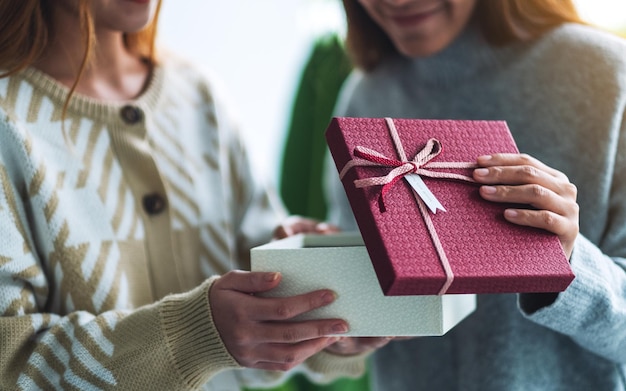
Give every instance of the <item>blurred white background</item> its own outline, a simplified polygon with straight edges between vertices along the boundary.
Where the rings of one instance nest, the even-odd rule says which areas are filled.
[[[196,0],[163,0],[159,31],[160,42],[216,73],[224,84],[236,109],[257,170],[277,184],[280,160],[291,108],[291,104],[302,68],[308,56],[314,38],[323,32],[342,30],[345,22],[340,0],[236,0],[218,1]]]
[[[276,184],[284,137],[290,114],[291,103],[302,67],[306,60],[314,38],[325,31],[344,31],[344,18],[340,0],[234,0],[220,1],[194,0],[163,0],[159,38],[162,43],[203,66],[214,71],[223,81],[238,112],[246,140],[251,147],[251,154],[257,170]],[[575,0],[582,15],[589,22],[611,28],[626,28],[626,0]]]

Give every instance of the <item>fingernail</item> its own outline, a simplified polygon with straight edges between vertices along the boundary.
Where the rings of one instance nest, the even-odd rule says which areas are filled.
[[[488,175],[489,171],[487,168],[479,168],[474,170],[474,173],[479,176],[484,176]]]
[[[335,333],[344,333],[348,331],[348,328],[346,324],[344,323],[337,323],[332,326],[332,331]]]
[[[488,194],[492,194],[496,193],[497,189],[495,187],[491,186],[482,186],[482,189],[484,193]]]
[[[482,155],[477,158],[477,159],[484,160],[488,160],[492,159],[492,156],[490,155]]]
[[[515,210],[511,209],[508,209],[504,211],[504,214],[506,217],[513,218],[517,217],[519,213]]]
[[[328,304],[333,302],[336,298],[336,294],[333,292],[325,292],[322,296],[322,301],[324,304]]]
[[[267,273],[265,276],[265,281],[269,282],[273,282],[274,281],[278,278],[279,274],[280,273]]]
[[[326,223],[319,223],[315,226],[315,230],[319,232],[321,232],[325,231],[329,229],[329,225]]]

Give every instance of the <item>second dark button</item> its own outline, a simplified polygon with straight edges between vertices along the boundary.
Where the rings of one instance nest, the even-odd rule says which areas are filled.
[[[167,204],[166,199],[158,193],[154,193],[146,195],[142,198],[143,207],[145,211],[150,215],[155,215],[160,213],[166,208]]]
[[[141,121],[143,116],[142,112],[139,108],[129,105],[123,106],[120,111],[120,114],[123,120],[128,124],[135,124]]]

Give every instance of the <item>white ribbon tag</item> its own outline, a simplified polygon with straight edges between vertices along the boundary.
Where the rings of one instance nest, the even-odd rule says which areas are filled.
[[[421,178],[418,174],[408,174],[403,177],[405,178],[410,185],[424,202],[429,209],[435,215],[438,208],[439,209],[446,213],[445,208],[441,204],[434,195],[428,188]]]

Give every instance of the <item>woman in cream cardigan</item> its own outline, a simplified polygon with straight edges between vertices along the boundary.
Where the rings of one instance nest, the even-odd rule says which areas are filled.
[[[254,273],[231,269],[248,269],[248,249],[288,232],[326,232],[328,227],[306,219],[284,219],[282,208],[251,174],[246,151],[214,81],[171,54],[156,56],[154,39],[160,2],[153,0],[11,0],[0,3],[0,234],[0,390],[69,389],[189,390],[194,389],[238,389],[245,384],[271,384],[281,380],[282,372],[298,367],[322,382],[342,375],[357,376],[363,371],[363,354],[375,346],[354,343],[348,351],[330,335],[345,332],[349,327],[341,318],[289,323],[294,316],[334,301],[334,293],[325,289],[294,297],[269,299],[255,296],[276,286],[282,277],[277,273]]]

